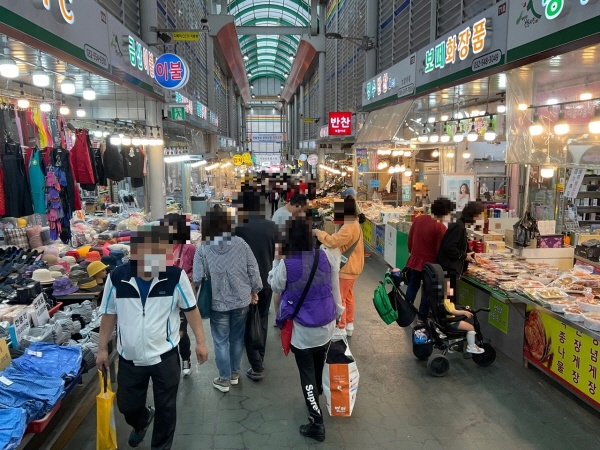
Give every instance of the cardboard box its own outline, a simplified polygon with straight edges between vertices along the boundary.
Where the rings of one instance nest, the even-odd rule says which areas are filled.
[[[472,236],[477,240],[483,240],[484,242],[495,241],[503,241],[504,237],[501,233],[494,232],[490,232],[486,234],[480,231],[468,230],[468,234]]]

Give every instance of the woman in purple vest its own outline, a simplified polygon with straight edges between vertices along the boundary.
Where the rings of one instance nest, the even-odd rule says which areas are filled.
[[[336,321],[341,315],[343,310],[339,286],[339,260],[330,252],[314,249],[310,222],[305,218],[300,217],[287,221],[282,235],[282,256],[275,260],[273,268],[269,274],[268,280],[274,292],[281,294],[280,303],[276,301],[277,319],[278,325],[282,325],[285,320],[292,317],[306,287],[314,264],[316,263],[315,274],[303,303],[293,321],[292,348],[299,371],[303,394],[309,413],[309,423],[298,428],[301,435],[321,441],[325,440],[325,430],[318,398],[322,391],[322,375],[327,348],[336,328]]]

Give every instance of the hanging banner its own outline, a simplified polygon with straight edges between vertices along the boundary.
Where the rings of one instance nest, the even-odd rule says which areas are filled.
[[[250,140],[255,143],[278,143],[284,141],[284,134],[280,133],[254,133],[249,135]]]
[[[572,169],[566,188],[564,192],[564,197],[568,199],[575,199],[578,195],[585,175],[586,169],[582,168],[577,169]]]
[[[507,48],[508,56],[508,63],[521,59],[567,44],[574,41],[600,33],[600,7],[597,1],[593,1],[539,0],[528,0],[511,2],[509,13]]]
[[[415,91],[416,71],[416,54],[411,55],[363,84],[362,105],[366,109],[377,107],[397,99],[412,95]]]
[[[440,85],[448,84],[506,63],[506,46],[508,22],[508,1],[503,1],[477,15],[432,44],[420,49],[417,53],[417,72],[416,79],[417,93],[434,89],[438,89]]]

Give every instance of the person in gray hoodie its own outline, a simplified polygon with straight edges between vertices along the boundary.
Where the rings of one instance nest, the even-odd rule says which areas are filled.
[[[239,384],[241,360],[244,348],[244,340],[245,326],[249,305],[258,303],[258,293],[262,290],[263,286],[257,261],[251,249],[243,239],[232,235],[234,221],[232,215],[225,210],[217,207],[207,212],[202,221],[202,245],[198,246],[194,257],[193,278],[194,282],[199,283],[207,271],[210,275],[212,287],[212,309],[210,319],[211,332],[214,343],[215,357],[219,373],[218,377],[213,380],[213,387],[222,392],[229,392],[230,386]]]

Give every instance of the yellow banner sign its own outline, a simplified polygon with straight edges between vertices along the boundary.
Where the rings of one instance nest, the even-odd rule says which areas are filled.
[[[243,162],[246,164],[252,164],[252,155],[249,153],[247,152],[242,154]]]
[[[200,33],[198,32],[173,32],[173,40],[176,41],[199,41],[199,37]]]
[[[238,154],[237,154],[233,156],[233,163],[235,166],[239,166],[243,164],[243,156]]]

